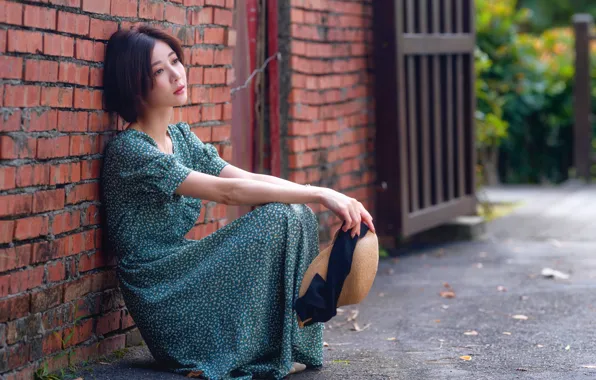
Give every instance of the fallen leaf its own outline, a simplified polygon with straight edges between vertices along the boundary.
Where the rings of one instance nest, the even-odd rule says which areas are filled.
[[[466,355],[464,356],[460,356],[460,359],[467,361],[470,361],[472,359],[471,356]]]
[[[380,297],[384,297],[385,294],[382,292],[377,295]]]
[[[522,368],[517,368],[516,371],[528,371],[528,369]]]
[[[440,323],[442,321],[440,319],[436,319],[434,322],[436,323]]]
[[[451,287],[449,283],[445,282],[443,285],[445,288],[450,289],[451,289]]]
[[[188,373],[186,377],[193,378],[200,378],[203,373],[203,371],[192,371]]]
[[[596,369],[596,365],[582,365],[581,367],[585,368]]]
[[[567,345],[565,348],[565,350],[570,350],[570,345]]]
[[[396,339],[396,337],[390,337],[392,338],[388,338],[385,340],[391,341],[395,341]]]
[[[360,328],[357,322],[354,322],[353,325],[352,330],[358,332],[364,331],[365,330],[370,327],[371,324],[369,323],[364,326],[365,327]]]
[[[323,347],[329,347],[329,344],[327,342],[323,342]]]
[[[448,309],[450,307],[447,305],[442,305],[441,307],[444,309]]]
[[[455,294],[453,291],[441,291],[440,294],[441,297],[446,298],[455,298],[456,295]]]
[[[499,292],[505,292],[508,290],[503,286],[498,286],[497,289]]]
[[[472,331],[468,331],[464,332],[464,335],[473,336],[477,336],[478,334],[478,332],[474,330],[470,330]]]
[[[537,344],[536,347],[540,348],[545,347],[543,345],[539,344]]]
[[[476,263],[475,266],[479,269],[483,268],[483,264],[481,263]]]
[[[570,276],[568,274],[549,268],[543,268],[541,274],[545,277],[547,278],[562,279],[564,280],[569,279]]]
[[[503,335],[511,335],[511,332],[503,332]]]
[[[523,315],[516,315],[512,316],[513,319],[522,320],[527,320],[528,318],[527,316]]]

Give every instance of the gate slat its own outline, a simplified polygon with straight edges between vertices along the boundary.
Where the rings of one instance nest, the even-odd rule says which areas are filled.
[[[420,56],[419,76],[420,80],[419,93],[420,111],[421,119],[417,129],[421,129],[421,140],[419,146],[421,152],[422,164],[422,208],[426,208],[431,206],[431,172],[430,129],[429,116],[427,110],[429,109],[428,72],[428,56]],[[427,16],[427,0],[419,1],[419,22],[421,27],[420,33],[424,35],[428,33]]]
[[[419,205],[418,170],[417,134],[416,126],[417,124],[416,111],[416,102],[417,90],[414,79],[415,79],[416,71],[415,58],[411,56],[406,58],[407,62],[407,66],[406,75],[408,83],[406,96],[408,100],[408,119],[409,151],[410,173],[409,181],[411,202],[411,211],[413,212],[419,210]]]
[[[440,204],[443,200],[443,191],[442,187],[443,181],[442,159],[443,155],[441,129],[442,112],[441,89],[440,66],[440,55],[435,55],[432,59],[432,65],[433,71],[432,78],[434,99],[432,104],[434,117],[434,164],[435,168],[434,173],[435,174],[434,183],[436,202]],[[432,16],[433,24],[433,29],[436,34],[440,33],[440,20],[439,16],[440,12],[440,0],[433,0],[433,12]]]

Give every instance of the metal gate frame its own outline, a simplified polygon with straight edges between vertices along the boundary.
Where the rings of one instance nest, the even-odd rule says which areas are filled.
[[[394,0],[374,2],[376,108],[377,112],[376,159],[378,172],[377,221],[381,235],[406,237],[444,223],[458,216],[476,214],[475,179],[476,156],[474,127],[475,93],[474,53],[475,47],[475,13],[474,0]]]

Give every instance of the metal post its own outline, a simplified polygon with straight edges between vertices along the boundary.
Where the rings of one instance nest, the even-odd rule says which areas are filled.
[[[575,71],[574,94],[574,110],[575,120],[573,133],[574,137],[574,144],[573,148],[574,156],[574,166],[576,170],[577,177],[590,182],[592,131],[591,122],[591,89],[590,66],[590,47],[591,33],[593,26],[593,19],[591,15],[585,14],[577,14],[573,16],[573,20],[575,35]]]

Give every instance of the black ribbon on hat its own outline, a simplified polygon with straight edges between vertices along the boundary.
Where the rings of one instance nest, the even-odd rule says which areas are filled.
[[[330,253],[326,281],[317,273],[313,278],[305,294],[294,302],[294,307],[304,326],[308,326],[314,323],[321,322],[326,322],[337,314],[337,305],[346,277],[350,274],[354,251],[359,238],[367,233],[369,229],[366,224],[361,223],[361,230],[360,235],[352,238],[350,234],[351,230],[344,232],[341,227],[339,231]]]

